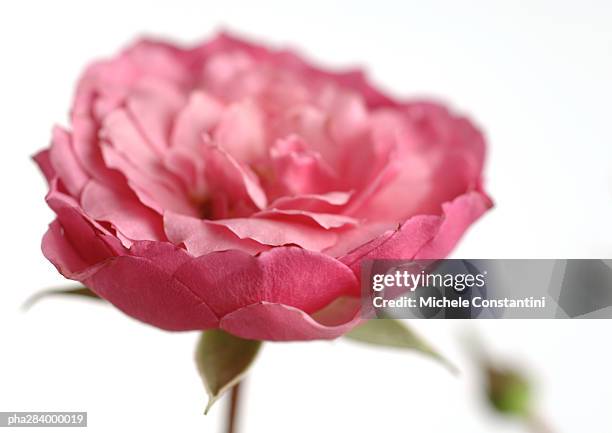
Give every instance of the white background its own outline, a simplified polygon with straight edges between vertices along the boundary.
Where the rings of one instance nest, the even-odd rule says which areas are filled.
[[[205,395],[192,361],[196,333],[170,334],[139,324],[111,308],[81,300],[49,299],[23,314],[18,307],[28,296],[42,288],[65,284],[39,251],[40,238],[52,216],[43,201],[46,186],[28,156],[48,144],[52,124],[65,123],[74,83],[83,67],[94,58],[111,55],[142,33],[168,37],[183,43],[197,42],[222,27],[278,46],[291,45],[320,64],[332,67],[365,65],[376,83],[400,96],[433,96],[472,116],[486,131],[490,145],[486,184],[497,207],[471,229],[454,255],[469,258],[507,257],[587,258],[612,257],[612,82],[612,2],[600,1],[356,1],[341,3],[306,1],[129,2],[125,1],[75,2],[55,1],[1,3],[0,10],[0,184],[2,188],[0,322],[0,411],[72,410],[89,411],[89,432],[144,431],[212,432],[220,430],[224,401],[203,417]],[[287,344],[267,344],[249,380],[243,432],[309,432],[314,431],[523,432],[519,423],[495,418],[483,403],[460,339],[468,332],[478,332],[496,355],[523,366],[536,381],[538,406],[559,432],[611,432],[612,383],[611,378],[610,321],[520,321],[446,322],[422,321],[413,326],[464,370],[457,379],[435,364],[413,354],[371,350],[342,341]]]

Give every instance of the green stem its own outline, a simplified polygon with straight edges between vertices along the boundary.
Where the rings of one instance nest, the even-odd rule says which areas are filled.
[[[241,382],[240,382],[233,386],[230,392],[230,398],[226,422],[226,427],[225,431],[228,433],[235,433],[239,430],[237,429],[239,418]]]

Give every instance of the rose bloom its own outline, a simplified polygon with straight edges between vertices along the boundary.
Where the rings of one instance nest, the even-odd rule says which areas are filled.
[[[222,34],[211,41],[189,49],[151,40],[141,40],[114,58],[92,64],[81,76],[74,99],[69,130],[56,126],[50,147],[34,156],[50,185],[47,202],[56,215],[42,241],[43,253],[65,277],[79,281],[130,316],[163,329],[179,331],[219,328],[243,338],[267,340],[302,340],[337,338],[360,322],[360,261],[374,258],[413,259],[444,258],[469,226],[492,205],[481,186],[485,144],[482,134],[466,119],[433,102],[399,102],[368,84],[361,71],[329,72],[315,68],[290,51],[275,51]]]

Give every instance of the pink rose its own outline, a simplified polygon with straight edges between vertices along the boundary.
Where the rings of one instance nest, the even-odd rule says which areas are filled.
[[[46,200],[57,216],[42,241],[43,252],[65,277],[81,282],[130,316],[166,330],[200,330],[217,327],[244,338],[268,340],[297,340],[337,338],[359,322],[359,261],[372,258],[441,258],[446,256],[468,226],[492,205],[480,186],[485,146],[481,133],[467,120],[432,102],[397,102],[370,85],[360,71],[337,73],[318,70],[291,52],[271,50],[223,35],[190,50],[148,40],[138,42],[115,58],[90,65],[79,82],[72,110],[70,130],[55,127],[51,147],[34,156],[51,187]]]

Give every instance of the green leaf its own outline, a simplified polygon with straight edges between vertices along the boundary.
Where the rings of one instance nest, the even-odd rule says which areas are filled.
[[[23,308],[28,309],[42,299],[53,296],[67,296],[84,297],[92,299],[101,300],[94,292],[89,289],[85,287],[78,287],[74,288],[51,289],[39,292],[33,295],[24,303]]]
[[[343,336],[351,340],[372,345],[417,351],[440,362],[454,374],[458,373],[458,369],[450,362],[436,351],[410,329],[397,320],[393,319],[372,319],[356,327]]]
[[[242,339],[220,330],[216,329],[203,332],[197,346],[196,353],[196,363],[209,397],[205,411],[205,415],[214,403],[228,390],[242,379],[257,355],[261,345],[260,341]]]

